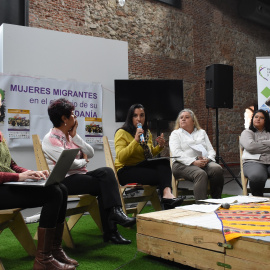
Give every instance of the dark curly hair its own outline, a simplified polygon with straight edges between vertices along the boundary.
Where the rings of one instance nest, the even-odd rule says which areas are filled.
[[[60,127],[63,122],[62,120],[62,116],[64,116],[68,118],[69,119],[72,113],[72,112],[75,108],[73,104],[69,101],[63,98],[61,98],[54,101],[49,105],[48,110],[48,114],[50,119],[53,124],[54,127]]]
[[[135,109],[143,109],[145,113],[145,121],[143,127],[142,127],[145,132],[148,130],[147,118],[147,114],[146,114],[144,106],[140,104],[133,104],[129,109],[127,115],[124,125],[120,128],[117,130],[122,129],[128,132],[133,136],[135,136],[137,128],[133,124],[133,117]]]
[[[254,117],[257,113],[261,113],[263,114],[265,118],[265,122],[264,127],[267,132],[270,132],[270,122],[269,113],[264,110],[260,109],[256,111],[253,114],[250,124],[249,129],[253,131],[254,132],[258,131],[257,130],[253,125],[253,121]]]

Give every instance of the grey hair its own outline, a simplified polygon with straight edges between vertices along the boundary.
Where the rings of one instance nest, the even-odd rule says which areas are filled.
[[[198,130],[202,128],[200,126],[199,124],[196,116],[192,110],[187,108],[182,110],[181,110],[178,115],[177,120],[176,118],[174,129],[176,130],[180,128],[180,124],[179,120],[182,113],[184,112],[188,112],[191,116],[194,123],[194,125]]]

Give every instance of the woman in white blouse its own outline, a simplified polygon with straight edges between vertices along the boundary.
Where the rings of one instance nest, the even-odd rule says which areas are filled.
[[[175,123],[175,129],[171,134],[169,142],[171,154],[174,158],[172,168],[173,175],[177,178],[184,178],[194,183],[194,195],[196,202],[207,198],[208,178],[210,183],[211,198],[221,198],[224,180],[222,167],[215,162],[215,152],[205,131],[200,126],[194,113],[189,109],[184,109],[179,114]]]

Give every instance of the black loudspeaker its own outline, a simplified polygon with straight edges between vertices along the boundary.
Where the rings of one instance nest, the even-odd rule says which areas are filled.
[[[0,0],[0,25],[4,23],[17,25],[28,26],[29,24],[29,0]]]
[[[206,108],[233,108],[233,67],[228,65],[218,64],[214,64],[206,67],[205,81],[206,85]]]

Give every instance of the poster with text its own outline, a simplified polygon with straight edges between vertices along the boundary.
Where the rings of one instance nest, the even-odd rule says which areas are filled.
[[[8,138],[14,138],[29,139],[30,137],[30,111],[28,110],[14,109],[8,109],[7,117],[8,121]]]
[[[92,144],[102,144],[103,131],[102,124],[102,119],[100,118],[92,118],[86,117],[85,120],[85,132],[86,142],[88,142]]]
[[[270,112],[270,57],[258,57],[256,58],[257,78],[257,83],[258,103],[258,109],[262,109],[267,111]]]
[[[75,108],[74,112],[78,120],[78,124],[77,133],[84,139],[86,139],[85,126],[85,118],[102,119],[102,87],[100,83],[88,83],[73,81],[68,81],[44,78],[39,78],[16,75],[8,75],[0,73],[0,129],[8,141],[9,147],[32,146],[32,134],[38,134],[41,139],[46,135],[53,126],[48,116],[47,109],[50,104],[55,100],[60,98],[64,98],[72,102]],[[23,127],[22,125],[29,123],[28,126]],[[16,113],[17,109],[20,113]],[[29,113],[21,113],[27,111]],[[100,127],[103,124],[99,123]]]

